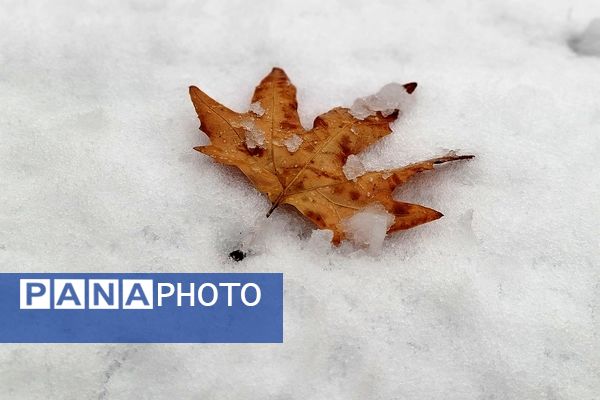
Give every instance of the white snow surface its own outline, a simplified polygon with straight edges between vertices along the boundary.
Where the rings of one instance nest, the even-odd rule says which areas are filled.
[[[579,35],[573,38],[571,44],[573,49],[578,53],[583,55],[600,56],[600,17],[592,20],[583,32]]]
[[[0,399],[199,399],[597,399],[600,392],[600,181],[598,158],[600,146],[600,58],[577,55],[568,44],[600,14],[598,0],[512,1],[270,1],[47,1],[5,0],[0,6],[0,263],[2,271],[137,272],[284,272],[285,285],[284,344],[266,345],[0,345]],[[328,243],[331,233],[317,231],[296,213],[281,206],[259,232],[264,248],[237,264],[226,257],[263,219],[270,204],[238,172],[191,149],[206,143],[186,89],[192,83],[234,110],[246,111],[253,89],[274,65],[284,68],[298,89],[299,111],[305,127],[319,114],[376,90],[387,82],[418,82],[415,106],[392,125],[393,133],[360,155],[368,169],[388,169],[455,150],[476,155],[474,160],[440,167],[436,173],[426,173],[396,191],[396,198],[429,206],[446,214],[437,221],[386,238],[379,258],[346,244],[334,249]]]

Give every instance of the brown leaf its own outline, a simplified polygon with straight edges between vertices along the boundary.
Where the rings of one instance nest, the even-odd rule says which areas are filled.
[[[311,130],[305,131],[301,125],[297,111],[296,90],[282,69],[275,68],[257,86],[252,99],[251,111],[244,113],[234,112],[211,98],[195,86],[190,86],[190,95],[201,123],[201,128],[209,137],[212,144],[194,148],[221,163],[238,167],[250,180],[257,189],[269,197],[272,206],[267,216],[280,204],[291,204],[320,228],[334,231],[333,242],[337,244],[345,237],[341,222],[371,203],[379,203],[396,218],[388,232],[406,229],[440,218],[442,214],[429,208],[418,205],[395,201],[392,196],[393,190],[417,173],[433,169],[434,165],[452,161],[472,158],[474,156],[457,156],[453,154],[386,171],[369,172],[350,181],[342,171],[348,156],[356,154],[392,131],[388,125],[398,117],[398,109],[389,115],[378,112],[363,119],[355,118],[347,108],[335,108],[317,117]],[[412,93],[416,87],[416,82],[403,85],[407,93]]]

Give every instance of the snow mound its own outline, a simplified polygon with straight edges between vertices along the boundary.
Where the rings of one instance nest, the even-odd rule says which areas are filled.
[[[406,111],[413,104],[413,97],[404,85],[397,83],[389,83],[381,88],[376,94],[361,98],[356,99],[351,107],[350,112],[355,118],[363,119],[380,111],[384,117],[390,115],[396,110]],[[411,91],[415,89],[413,86]]]
[[[388,212],[380,203],[375,203],[369,205],[350,217],[342,221],[342,227],[347,236],[356,246],[365,248],[368,253],[375,256],[380,254],[382,249],[387,230],[390,228],[394,221],[394,216]]]
[[[600,17],[592,20],[584,31],[577,37],[572,40],[570,44],[571,48],[578,54],[585,55],[600,56]]]
[[[353,180],[362,175],[366,172],[363,164],[359,158],[354,155],[350,155],[347,159],[345,164],[342,169],[344,174],[348,180]]]

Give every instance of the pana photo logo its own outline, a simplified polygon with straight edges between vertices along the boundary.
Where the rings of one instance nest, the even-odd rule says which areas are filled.
[[[261,299],[261,288],[255,283],[221,282],[217,285],[210,282],[198,283],[192,282],[185,283],[155,282],[150,279],[20,279],[20,309],[151,309],[164,306],[168,301],[174,301],[177,307],[198,305],[208,307],[215,306],[219,300],[219,288],[226,288],[226,302],[228,307],[233,307],[234,301],[238,301],[245,306],[252,307],[258,305]],[[156,305],[154,299],[157,292]]]
[[[35,274],[1,273],[0,278],[0,313],[5,321],[0,327],[0,342],[11,343],[197,343],[205,342],[226,343],[281,343],[283,339],[283,275],[275,273],[238,274],[218,273],[197,274],[189,273],[73,274],[69,273]]]

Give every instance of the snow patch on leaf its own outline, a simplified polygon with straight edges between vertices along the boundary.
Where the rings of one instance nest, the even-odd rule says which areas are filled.
[[[391,115],[394,111],[399,110],[405,111],[413,104],[413,98],[410,94],[414,90],[414,86],[404,87],[406,86],[398,83],[389,83],[381,88],[376,94],[361,98],[356,99],[350,109],[350,114],[359,119],[364,119],[371,115],[374,115],[377,111],[381,112],[384,117]]]
[[[379,203],[374,203],[365,207],[350,217],[341,221],[342,228],[347,236],[356,246],[364,248],[370,255],[379,255],[382,249],[384,240],[387,232],[394,222],[395,217],[391,214]]]
[[[255,102],[250,104],[249,111],[253,113],[258,116],[260,116],[264,115],[265,111],[263,107],[261,105],[259,101],[257,101]]]
[[[296,152],[304,140],[299,136],[296,134],[294,134],[288,138],[283,142],[289,152],[292,153]]]
[[[364,166],[360,159],[355,155],[350,155],[347,159],[345,164],[342,168],[344,174],[348,180],[353,180],[360,176],[362,176],[366,171]]]
[[[243,120],[240,125],[245,131],[245,141],[247,148],[252,149],[260,148],[264,149],[265,140],[265,136],[263,131],[259,128],[258,128],[253,120]]]

